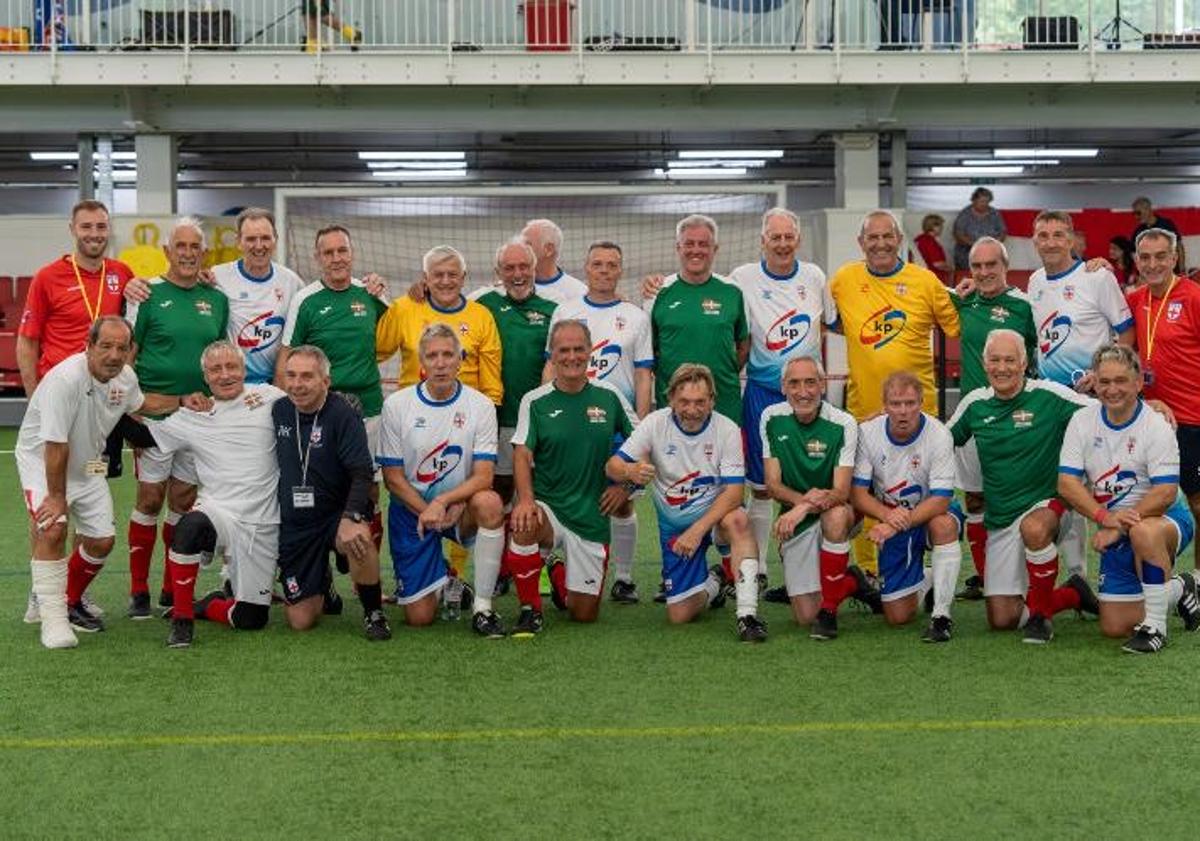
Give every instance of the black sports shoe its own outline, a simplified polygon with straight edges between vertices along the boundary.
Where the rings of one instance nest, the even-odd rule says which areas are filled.
[[[193,611],[196,617],[203,619],[207,619],[206,614],[208,606],[215,600],[222,599],[226,599],[227,597],[223,589],[210,591],[199,599],[193,602]]]
[[[764,642],[768,639],[767,625],[764,621],[753,615],[746,615],[737,617],[737,633],[741,642],[750,643],[759,643]]]
[[[328,589],[324,595],[322,611],[324,615],[342,615],[344,608],[344,601],[331,580]]]
[[[877,579],[873,576],[869,576],[857,566],[852,564],[847,567],[847,573],[856,580],[858,587],[852,597],[869,608],[873,614],[881,614],[883,611],[881,598],[877,583]]]
[[[468,583],[464,581],[462,587],[462,594],[460,598],[460,610],[463,612],[471,612],[474,602],[474,591],[472,586]]]
[[[523,606],[516,624],[510,636],[520,639],[531,638],[542,632],[544,625],[543,613],[528,606]]]
[[[820,609],[811,627],[810,632],[810,638],[815,640],[826,641],[836,639],[838,635],[836,614],[824,609]]]
[[[1029,616],[1024,631],[1023,643],[1042,645],[1049,643],[1053,638],[1054,634],[1052,621],[1048,618],[1035,614]]]
[[[658,589],[653,599],[654,602],[658,604],[665,604],[667,600],[667,595],[665,585],[661,580]]]
[[[921,638],[922,642],[931,643],[938,643],[947,642],[951,640],[953,623],[949,616],[934,616]]]
[[[148,592],[132,594],[127,612],[128,618],[137,621],[146,620],[152,618],[152,614],[150,596]]]
[[[709,567],[709,577],[714,579],[717,584],[717,593],[708,604],[710,609],[721,609],[726,603],[727,599],[727,595],[723,565],[715,564]]]
[[[191,619],[180,619],[172,619],[171,630],[166,642],[167,647],[172,648],[187,648],[192,644],[194,637],[194,621]]]
[[[474,632],[478,635],[487,639],[502,639],[506,634],[501,619],[494,610],[474,613],[471,625]]]
[[[635,604],[639,603],[640,599],[636,586],[634,582],[617,579],[614,582],[610,590],[610,600],[616,603],[623,604]]]
[[[790,599],[788,596],[786,585],[776,587],[765,590],[766,591],[761,593],[763,602],[782,604],[790,603]]]
[[[68,619],[70,624],[75,630],[87,633],[94,633],[104,631],[105,626],[101,618],[91,612],[81,603],[68,606]]]
[[[161,590],[158,599],[158,606],[162,608],[168,608],[173,606],[174,598],[173,591],[165,590]]]
[[[1098,599],[1086,580],[1079,573],[1074,573],[1066,579],[1065,584],[1073,589],[1079,594],[1080,600],[1079,612],[1099,616],[1100,608]]]
[[[956,598],[960,600],[969,601],[976,601],[984,599],[984,581],[982,577],[978,575],[972,575],[965,580],[963,588],[956,593]]]
[[[369,641],[383,641],[391,639],[392,633],[387,619],[382,609],[376,609],[364,616],[363,622],[365,635]]]
[[[563,566],[563,561],[555,559],[547,567],[547,574],[551,582],[550,597],[553,604],[558,610],[566,610],[567,608],[565,597],[559,593],[558,588],[553,584],[554,576],[552,573],[555,568],[559,566]]]
[[[1176,604],[1176,609],[1184,624],[1185,630],[1191,632],[1200,628],[1200,595],[1198,591],[1196,579],[1192,573],[1184,572],[1178,575],[1183,586],[1183,592]]]
[[[1121,650],[1128,653],[1139,654],[1149,654],[1156,653],[1166,645],[1166,637],[1162,634],[1145,625],[1137,625],[1134,630],[1133,634],[1122,646]]]

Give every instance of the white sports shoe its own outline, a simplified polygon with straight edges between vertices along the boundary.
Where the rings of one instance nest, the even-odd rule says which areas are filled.
[[[26,610],[23,619],[24,623],[29,624],[38,624],[41,620],[40,611],[37,594],[31,590],[28,597]]]
[[[51,649],[59,649],[74,648],[79,644],[76,636],[65,616],[42,622],[41,633],[41,641],[44,647]]]
[[[86,609],[94,616],[98,618],[103,618],[105,614],[103,609],[95,602],[91,598],[85,591],[81,598],[81,604]]]

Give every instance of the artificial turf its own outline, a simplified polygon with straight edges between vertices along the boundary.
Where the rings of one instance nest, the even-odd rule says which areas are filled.
[[[118,546],[92,592],[108,613],[109,629],[66,652],[46,652],[21,617],[29,584],[25,521],[8,431],[0,433],[0,547],[0,838],[797,838],[1191,838],[1193,785],[1189,772],[1200,642],[1172,618],[1169,648],[1152,657],[1125,656],[1090,623],[1061,615],[1051,646],[1026,646],[1015,635],[987,632],[980,603],[956,603],[956,639],[943,647],[919,643],[920,625],[889,630],[879,618],[844,609],[839,640],[817,644],[791,622],[784,606],[764,605],[772,639],[761,647],[737,644],[728,607],[686,627],[668,627],[660,605],[604,606],[599,625],[573,626],[547,604],[547,631],[534,641],[476,639],[464,621],[409,631],[391,607],[395,639],[376,645],[363,640],[356,602],[306,635],[289,632],[277,610],[264,633],[240,633],[201,622],[191,650],[166,650],[166,622],[124,619],[128,569],[123,533],[134,484],[129,476],[113,484],[118,514]],[[643,500],[637,578],[645,597],[657,582],[653,514]],[[510,595],[496,605],[510,621],[517,607]]]

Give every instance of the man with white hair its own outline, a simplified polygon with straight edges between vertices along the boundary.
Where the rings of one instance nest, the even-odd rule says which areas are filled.
[[[131,304],[126,314],[134,329],[135,357],[133,364],[141,389],[148,394],[180,396],[206,390],[200,359],[202,351],[211,343],[225,335],[229,316],[228,299],[214,288],[199,282],[206,245],[203,231],[197,219],[184,216],[171,227],[165,249],[169,265],[167,274],[150,282],[149,298],[139,304]],[[177,522],[195,501],[197,479],[193,457],[189,452],[169,453],[152,447],[137,452],[137,495],[128,530],[131,575],[129,617],[140,621],[151,617],[148,576],[155,543],[158,517],[165,501],[169,509],[162,530],[163,545],[170,547]],[[172,603],[166,566],[159,605],[169,607]],[[165,414],[147,416],[151,427],[165,419]]]
[[[563,241],[563,231],[552,219],[530,219],[521,231],[521,236],[533,249],[536,257],[535,278],[539,295],[558,304],[583,296],[587,290],[586,284],[565,272],[559,265]]]

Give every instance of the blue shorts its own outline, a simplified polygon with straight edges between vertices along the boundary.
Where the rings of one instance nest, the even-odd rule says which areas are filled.
[[[918,591],[924,579],[924,554],[932,548],[928,534],[927,524],[922,524],[895,535],[883,543],[878,556],[878,568],[881,581],[881,596],[884,601],[897,600]],[[960,540],[964,529],[965,516],[957,502],[952,502],[947,513],[958,521]]]
[[[422,540],[417,533],[417,518],[403,502],[393,498],[388,508],[388,538],[397,584],[396,592],[398,604],[412,603],[440,589],[446,583],[448,567],[442,551],[442,539],[449,539],[463,545],[470,544],[461,539],[456,525],[438,532],[426,532]]]
[[[751,380],[747,380],[743,395],[743,405],[742,422],[746,481],[754,487],[761,490],[764,486],[763,450],[760,429],[761,416],[768,407],[785,401],[785,397],[780,391],[760,385]]]
[[[1099,578],[1099,599],[1110,601],[1138,601],[1143,599],[1142,583],[1138,575],[1132,546],[1128,537],[1122,537],[1101,554]],[[1177,558],[1188,546],[1194,537],[1194,521],[1188,507],[1178,499],[1165,513],[1165,517],[1175,525],[1179,536],[1179,542],[1175,553]]]
[[[682,532],[675,532],[660,521],[659,528],[662,557],[662,578],[667,603],[671,604],[685,599],[702,590],[708,574],[706,559],[707,548],[712,544],[711,532],[705,536],[694,555],[689,558],[681,557],[672,550],[674,539]]]

